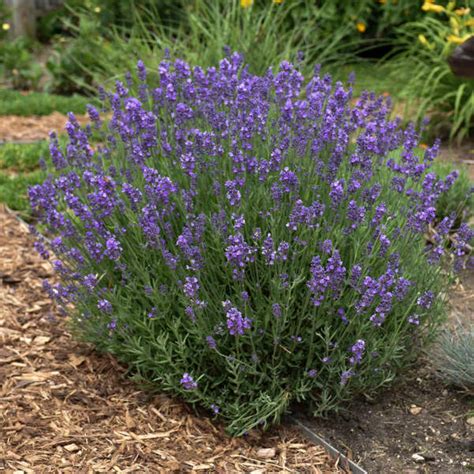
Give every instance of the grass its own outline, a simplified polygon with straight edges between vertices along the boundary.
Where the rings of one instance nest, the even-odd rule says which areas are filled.
[[[49,152],[48,147],[48,142],[46,140],[35,143],[29,144],[6,144],[0,146],[0,200],[10,208],[21,213],[26,217],[29,215],[28,192],[28,187],[44,180],[46,173],[39,168],[39,159],[43,156],[46,160]]]
[[[10,208],[18,212],[26,218],[30,215],[27,192],[29,186],[36,184],[44,180],[45,174],[42,170],[37,170],[29,173],[15,174],[7,173],[3,171],[0,172],[0,191],[1,201]]]
[[[26,94],[16,91],[4,89],[0,89],[0,115],[18,115],[22,116],[41,115],[48,115],[56,111],[65,114],[70,111],[79,114],[84,114],[86,110],[86,105],[91,102],[91,98],[74,95],[69,97],[51,94],[37,92],[33,92]]]
[[[353,85],[354,93],[356,97],[360,95],[362,91],[370,91],[376,93],[377,95],[389,93],[392,98],[398,101],[400,85],[401,77],[396,80],[392,74],[389,74],[390,70],[389,66],[381,63],[368,60],[361,60],[355,63],[336,67],[328,67],[327,71],[332,75],[335,80],[346,82],[350,73],[355,73],[355,84]],[[325,68],[322,69],[326,72]]]

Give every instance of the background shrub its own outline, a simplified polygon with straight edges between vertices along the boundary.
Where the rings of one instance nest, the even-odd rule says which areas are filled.
[[[419,123],[428,115],[431,121],[430,130],[432,134],[447,136],[451,139],[461,139],[471,135],[474,122],[474,83],[471,79],[458,77],[453,74],[447,61],[454,48],[474,34],[474,17],[468,6],[468,2],[450,2],[446,8],[440,5],[431,6],[427,1],[425,16],[420,20],[403,25],[397,31],[396,45],[401,53],[392,64],[396,75],[400,76],[400,71],[410,71],[400,96],[412,100],[411,113]]]
[[[438,227],[437,244],[427,252],[423,232],[436,220],[435,201],[455,182],[455,173],[442,180],[429,170],[437,151],[437,143],[421,157],[416,152],[418,137],[414,128],[400,129],[398,121],[391,121],[389,101],[366,93],[353,104],[351,90],[317,73],[306,81],[298,69],[285,61],[276,72],[251,75],[237,53],[223,60],[217,69],[190,68],[186,62],[164,60],[158,67],[159,82],[149,88],[144,63],[138,62],[138,85],[129,74],[106,99],[112,114],[109,124],[102,122],[97,109],[90,107],[91,128],[82,130],[72,114],[67,129],[70,143],[62,150],[54,137],[49,147],[56,171],[43,184],[30,188],[31,203],[53,235],[54,265],[63,282],[53,286],[46,282],[44,287],[70,317],[77,335],[129,364],[139,379],[163,391],[174,393],[221,416],[236,436],[258,425],[278,420],[292,401],[310,400],[315,414],[334,409],[357,393],[373,391],[391,382],[398,371],[415,358],[442,318],[446,272],[439,265],[452,221],[447,217]],[[473,232],[462,224],[454,248],[459,267]],[[90,129],[103,130],[103,144],[94,151],[89,144]],[[40,236],[36,247],[45,257],[49,255]]]

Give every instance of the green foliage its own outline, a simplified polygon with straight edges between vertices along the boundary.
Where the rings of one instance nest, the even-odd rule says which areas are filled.
[[[5,204],[12,209],[18,211],[26,217],[31,215],[28,203],[28,188],[31,186],[40,182],[45,179],[45,174],[42,170],[38,170],[27,173],[13,173],[9,171],[0,170],[0,190],[1,202]]]
[[[33,52],[35,45],[29,40],[25,38],[17,38],[13,40],[5,40],[0,43],[0,66],[6,79],[10,82],[13,88],[18,89],[37,89],[39,82],[42,75],[42,70],[39,64],[33,58]]]
[[[421,14],[421,10],[410,8],[410,0],[390,1],[383,3],[366,0],[359,2],[334,2],[330,0],[294,0],[276,4],[270,1],[258,1],[250,8],[242,8],[239,0],[150,1],[110,0],[106,2],[90,0],[84,3],[69,2],[69,13],[63,25],[64,35],[56,44],[54,56],[49,63],[49,69],[53,76],[52,89],[56,91],[80,90],[91,92],[97,84],[102,84],[112,77],[116,77],[125,68],[131,69],[139,56],[152,69],[163,56],[165,48],[171,51],[172,55],[181,57],[191,63],[206,66],[216,65],[225,47],[243,53],[251,71],[260,73],[270,66],[276,66],[283,60],[294,60],[302,52],[303,69],[309,70],[318,62],[326,66],[353,62],[356,52],[389,44],[382,37],[403,21],[415,18]]]
[[[448,191],[440,196],[436,203],[437,217],[440,221],[445,217],[456,215],[454,227],[458,228],[462,221],[467,221],[474,213],[474,185],[470,180],[469,175],[465,168],[460,167],[450,163],[440,161],[433,164],[433,170],[439,177],[444,179],[448,174],[457,169],[459,172],[459,177]]]
[[[5,39],[11,26],[10,23],[10,13],[4,1],[3,3],[0,3],[0,42]]]
[[[34,143],[22,144],[5,143],[7,144],[0,145],[0,171],[8,170],[12,173],[17,173],[30,172],[38,169],[39,158],[49,158],[49,143],[45,140]]]
[[[474,80],[455,77],[450,68],[447,59],[456,46],[465,39],[474,33],[474,17],[469,13],[460,15],[461,10],[454,10],[456,2],[451,2],[449,7],[438,13],[428,13],[419,21],[407,23],[399,28],[396,43],[399,54],[391,63],[396,77],[403,71],[408,80],[401,83],[402,89],[400,94],[410,105],[410,118],[420,122],[428,115],[431,123],[429,130],[433,134],[448,136],[451,140],[455,139],[460,140],[470,135],[473,131],[474,117]]]
[[[25,217],[30,216],[31,210],[28,204],[27,193],[29,186],[36,184],[44,180],[46,173],[39,169],[39,161],[42,157],[47,163],[49,160],[49,145],[47,141],[40,141],[36,143],[26,144],[6,144],[0,145],[0,201],[14,210],[21,212]]]
[[[71,112],[82,114],[86,112],[86,104],[94,101],[78,95],[69,97],[58,95],[35,92],[32,92],[25,95],[19,92],[5,89],[0,89],[0,115],[18,115],[22,116],[37,115],[48,115],[55,111],[65,114]]]
[[[437,343],[436,348],[430,355],[438,371],[439,376],[445,383],[454,385],[464,389],[474,389],[474,330],[472,325],[458,321],[454,327],[445,330],[441,333]]]

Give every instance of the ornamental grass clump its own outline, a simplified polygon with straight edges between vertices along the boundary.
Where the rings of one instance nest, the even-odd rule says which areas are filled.
[[[30,188],[31,203],[52,235],[53,263],[62,283],[44,286],[70,319],[76,334],[129,365],[138,378],[161,391],[170,392],[221,417],[234,436],[278,420],[293,401],[310,401],[315,414],[330,411],[360,392],[368,393],[390,382],[429,339],[442,317],[446,272],[440,265],[452,219],[446,217],[438,226],[434,245],[427,249],[423,232],[436,219],[435,202],[454,183],[456,172],[442,180],[429,171],[438,147],[437,143],[420,158],[416,150],[418,138],[414,128],[400,129],[398,120],[390,120],[390,102],[367,93],[354,100],[349,89],[316,72],[308,81],[293,65],[283,62],[278,70],[261,76],[249,74],[237,53],[206,70],[178,61],[159,64],[159,84],[149,85],[143,62],[138,64],[138,78],[117,83],[115,93],[101,92],[109,122],[90,106],[91,126],[82,129],[72,114],[66,127],[70,143],[62,149],[53,134],[50,147],[55,170],[43,184]],[[465,225],[460,228],[453,246],[459,266],[473,232]],[[88,141],[93,128],[103,131],[102,144],[93,150]],[[36,246],[47,258],[49,253],[40,234]]]

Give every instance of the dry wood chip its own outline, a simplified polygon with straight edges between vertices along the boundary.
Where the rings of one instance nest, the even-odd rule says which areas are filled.
[[[74,444],[69,444],[64,446],[64,450],[65,449],[70,452],[74,452],[79,450],[80,449],[77,445],[73,443]]]

